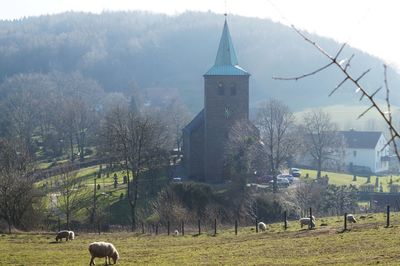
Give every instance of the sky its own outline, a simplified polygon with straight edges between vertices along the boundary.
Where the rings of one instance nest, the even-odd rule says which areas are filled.
[[[136,10],[143,10],[172,15],[176,15],[188,10],[203,11],[210,11],[222,14],[224,13],[240,15],[250,17],[268,18],[287,25],[293,24],[298,28],[343,42],[347,42],[352,46],[379,57],[394,68],[400,71],[400,33],[398,29],[400,25],[400,1],[396,0],[245,0],[111,0],[0,0],[0,19],[12,20],[30,16],[53,14],[68,11],[80,11],[98,13],[105,11]]]

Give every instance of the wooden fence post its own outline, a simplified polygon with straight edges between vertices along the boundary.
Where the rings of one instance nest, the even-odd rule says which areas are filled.
[[[214,236],[218,235],[217,234],[217,219],[215,219],[214,222]]]
[[[313,220],[312,215],[313,217],[312,212],[312,208],[311,206],[309,210],[310,218],[309,229],[312,229],[313,227]]]
[[[345,213],[344,216],[344,231],[348,230],[347,229],[347,213]]]
[[[386,222],[386,227],[388,228],[390,225],[390,207],[391,206],[387,205],[387,215],[386,219],[387,217]]]
[[[238,222],[239,221],[235,220],[235,235],[237,235],[238,231]]]
[[[159,226],[158,222],[155,227],[155,234],[158,235],[158,230]]]
[[[287,230],[287,211],[284,211],[284,230]]]
[[[202,234],[201,233],[201,223],[199,218],[198,220],[198,235]]]
[[[143,221],[141,222],[142,234],[146,233],[145,232],[144,225]]]
[[[167,221],[167,234],[169,237],[170,233],[170,221]]]
[[[61,225],[60,218],[58,215],[58,231],[61,231]]]
[[[258,233],[258,220],[256,217],[255,223],[256,229],[256,233]]]
[[[185,232],[184,227],[184,220],[183,222],[182,220],[181,225],[182,236],[184,236]]]

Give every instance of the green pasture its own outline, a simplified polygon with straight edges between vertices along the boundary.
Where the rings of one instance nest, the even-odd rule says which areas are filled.
[[[189,231],[183,236],[168,236],[164,231],[159,235],[141,234],[125,232],[99,234],[77,233],[76,240],[59,243],[54,242],[55,233],[40,233],[8,235],[0,235],[0,265],[88,265],[90,258],[87,246],[94,241],[105,241],[112,242],[118,250],[120,255],[119,265],[311,265],[327,264],[332,265],[399,265],[400,257],[398,250],[400,243],[400,218],[398,213],[392,213],[393,227],[384,228],[385,218],[383,214],[365,215],[364,220],[357,216],[359,222],[350,226],[348,231],[342,232],[343,224],[342,217],[330,217],[322,219],[317,219],[317,226],[316,230],[301,229],[297,221],[289,221],[289,229],[284,231],[281,224],[269,224],[267,231],[256,233],[254,227],[240,227],[236,236],[232,227],[218,231],[215,237],[210,229],[199,236],[195,231]],[[96,259],[97,265],[104,265],[104,259]],[[323,222],[328,226],[320,226]]]

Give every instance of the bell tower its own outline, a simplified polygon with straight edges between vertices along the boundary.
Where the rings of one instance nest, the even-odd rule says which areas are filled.
[[[205,181],[210,182],[219,182],[223,177],[224,158],[228,143],[228,134],[231,127],[238,121],[249,119],[249,80],[250,74],[245,70],[239,66],[230,34],[226,18],[214,65],[204,74],[204,128],[205,132],[204,139],[204,173]]]

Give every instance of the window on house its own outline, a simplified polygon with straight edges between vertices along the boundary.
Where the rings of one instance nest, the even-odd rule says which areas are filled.
[[[356,157],[357,155],[357,151],[353,151],[353,157]]]

